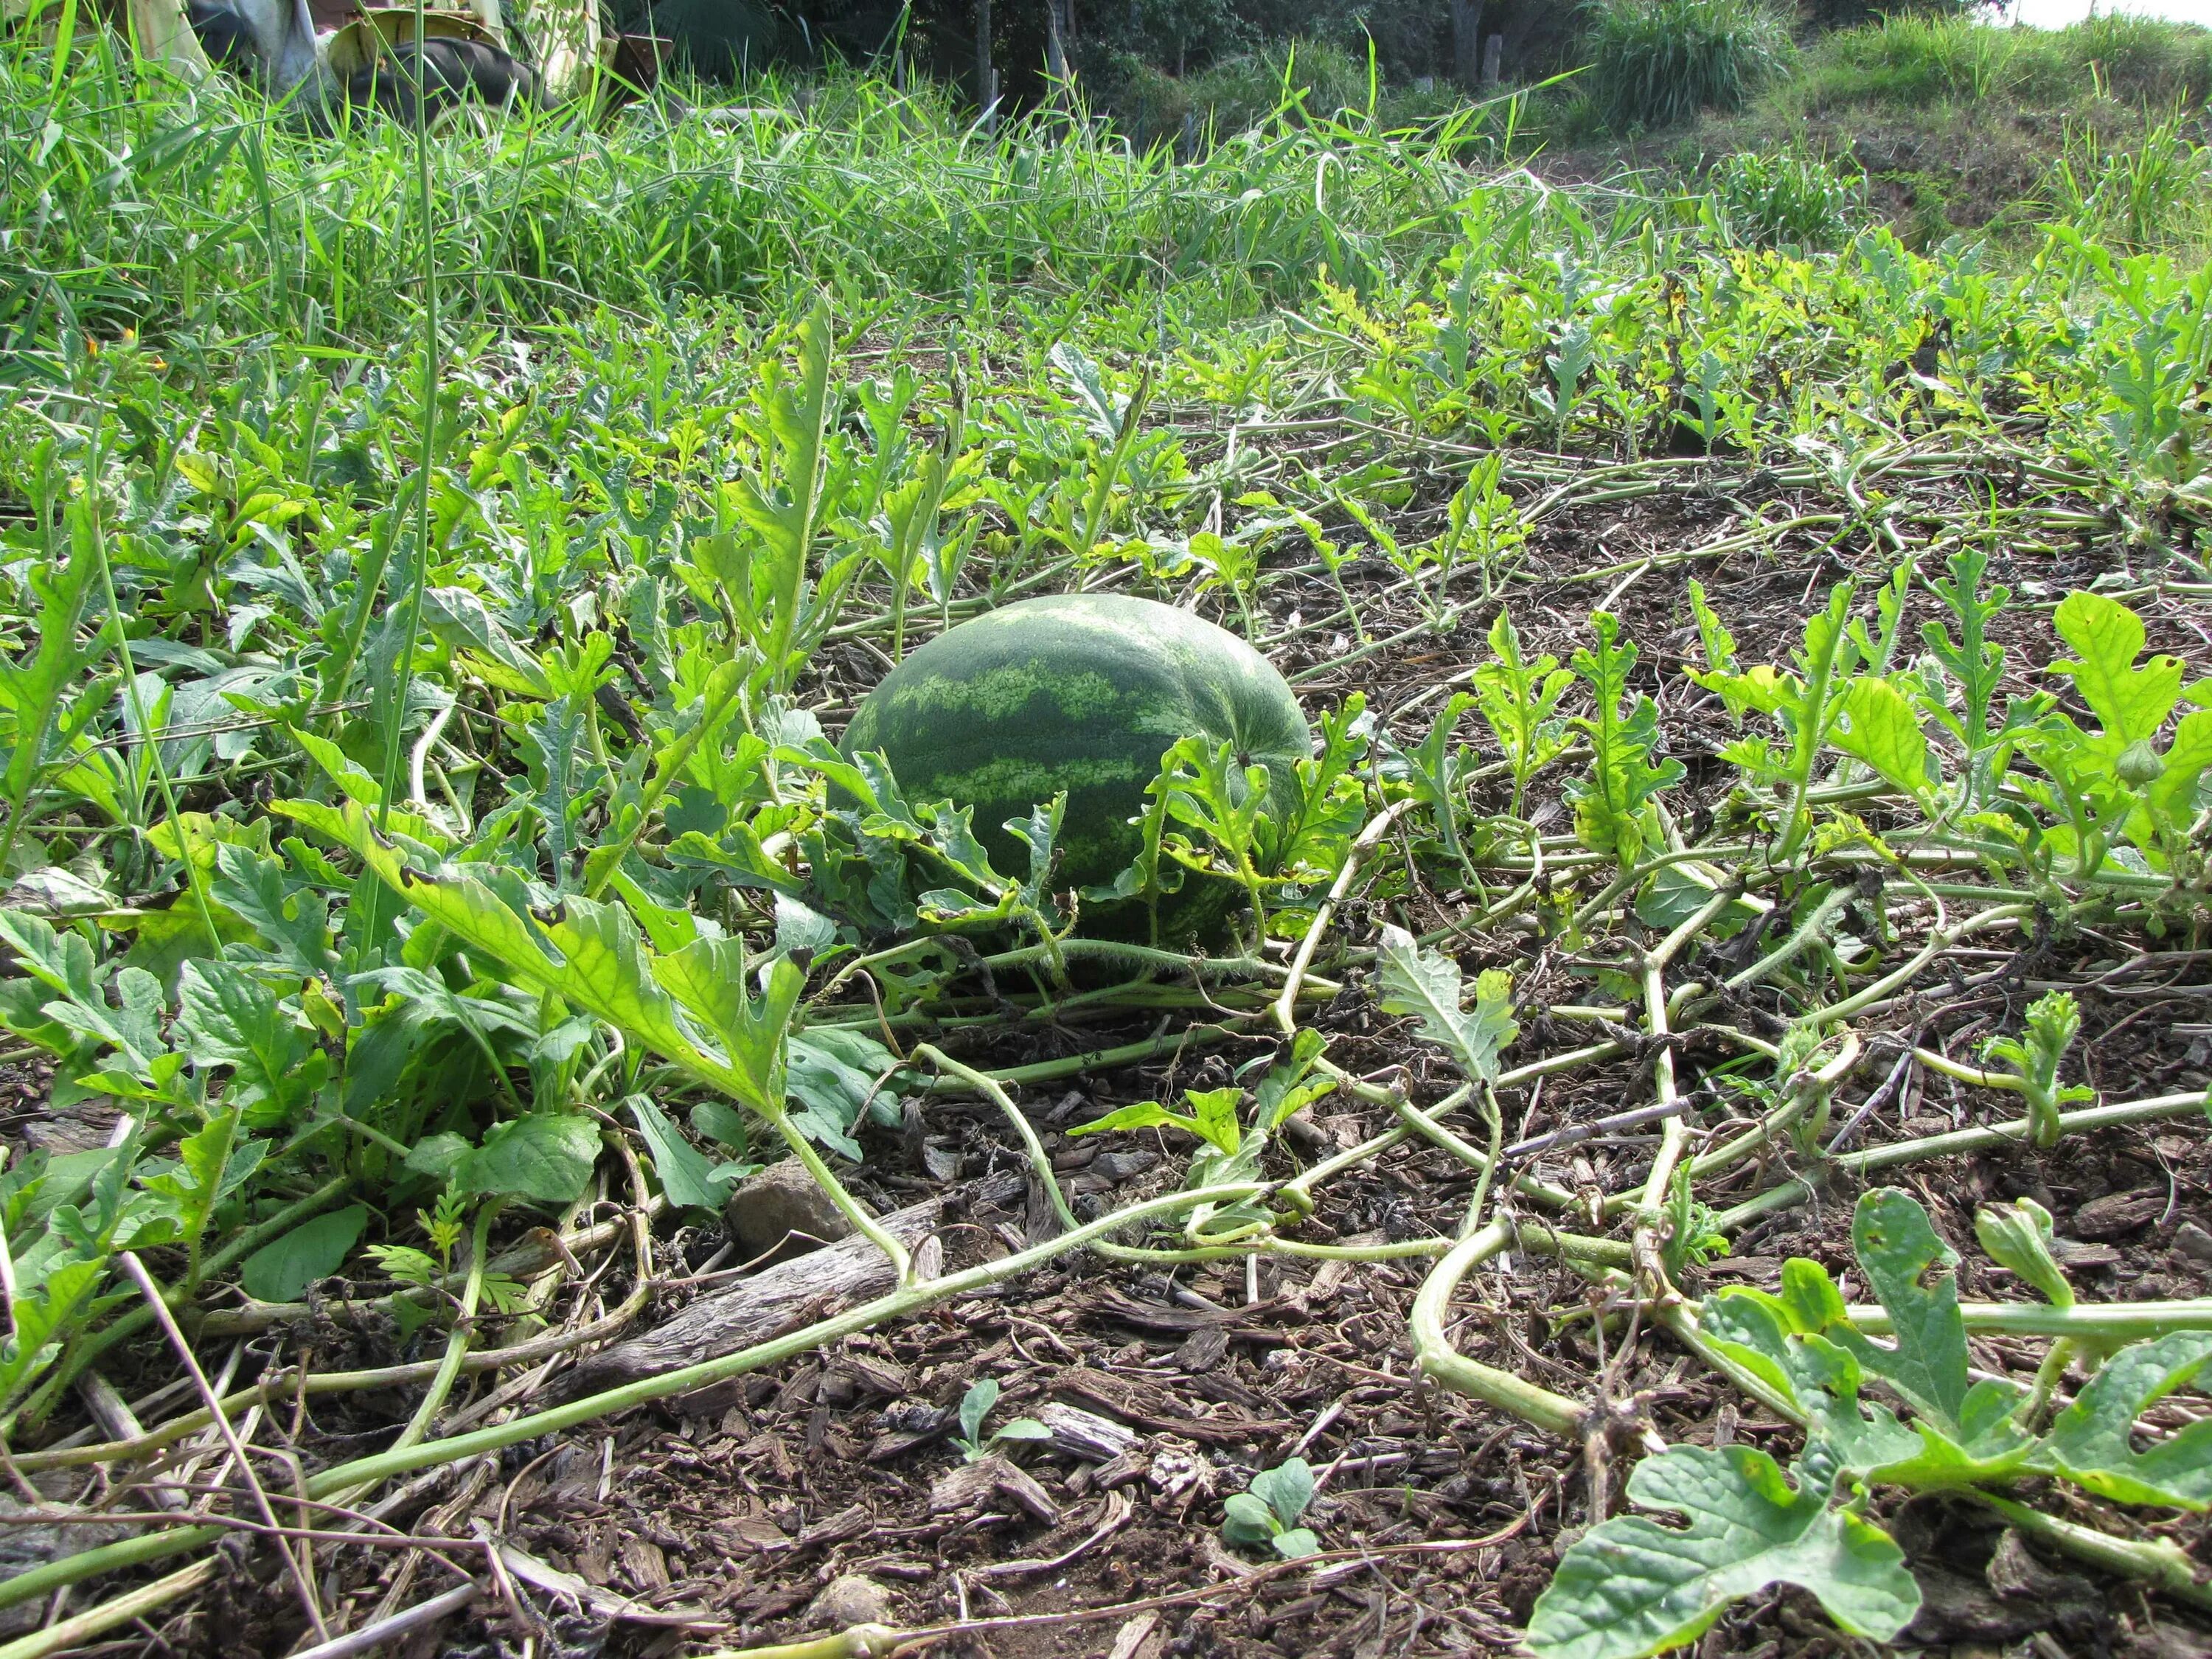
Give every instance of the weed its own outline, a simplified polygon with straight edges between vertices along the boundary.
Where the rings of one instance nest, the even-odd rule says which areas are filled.
[[[1787,31],[1778,15],[1759,0],[1597,0],[1589,9],[1587,91],[1601,118],[1617,130],[1659,129],[1684,122],[1705,109],[1736,110],[1786,64],[1791,52]]]
[[[1227,1498],[1222,1531],[1228,1542],[1243,1547],[1268,1547],[1282,1558],[1295,1559],[1316,1553],[1320,1542],[1311,1529],[1297,1525],[1314,1496],[1315,1479],[1305,1460],[1295,1457],[1254,1476],[1246,1492]]]
[[[1040,1441],[1051,1438],[1051,1430],[1036,1419],[1025,1417],[1014,1419],[995,1426],[987,1437],[982,1426],[1000,1398],[1000,1386],[996,1378],[979,1378],[964,1393],[958,1409],[960,1432],[954,1440],[967,1462],[978,1462],[995,1454],[1002,1443]]]

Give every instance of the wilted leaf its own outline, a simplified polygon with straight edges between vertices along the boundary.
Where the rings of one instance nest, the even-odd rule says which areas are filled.
[[[1462,981],[1460,969],[1449,958],[1426,950],[1401,927],[1385,926],[1377,957],[1383,992],[1380,1006],[1385,1012],[1413,1015],[1419,1018],[1423,1036],[1447,1048],[1469,1079],[1487,1080],[1498,1075],[1499,1053],[1517,1035],[1518,1026],[1512,1016],[1510,975],[1492,969],[1478,976],[1476,1003],[1472,1010],[1462,1008]]]

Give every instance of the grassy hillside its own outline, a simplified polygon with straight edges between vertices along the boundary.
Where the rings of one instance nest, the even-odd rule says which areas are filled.
[[[1925,246],[1956,231],[1993,227],[2002,234],[2099,194],[2108,204],[2124,196],[2136,242],[2200,235],[2201,183],[2183,140],[2203,139],[2204,98],[2212,88],[2212,29],[2128,15],[2100,17],[2060,31],[1994,27],[1966,20],[1906,15],[1869,25],[1808,36],[1734,109],[1665,128],[1625,127],[1573,83],[1540,97],[1532,127],[1549,140],[1560,168],[1589,176],[1620,160],[1697,172],[1714,159],[1747,152],[1809,157],[1864,179],[1870,200],[1916,245]]]

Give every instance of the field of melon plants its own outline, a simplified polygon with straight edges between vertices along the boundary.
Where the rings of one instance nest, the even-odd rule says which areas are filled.
[[[235,89],[164,83],[110,40],[64,55],[0,40],[0,1655],[1339,1655],[1972,1652],[2177,1659],[2210,1641],[2212,974],[2207,261],[2171,224],[2212,185],[2212,156],[2170,124],[2127,155],[2069,157],[2025,240],[1908,248],[1817,161],[1742,155],[1704,179],[1559,187],[1512,161],[1501,106],[1413,132],[1292,115],[1180,162],[1047,112],[986,134],[938,95],[858,79],[751,88],[732,111],[310,134]],[[1017,617],[1103,616],[1122,631],[1056,636],[988,696],[959,690]],[[855,714],[902,665],[923,715]]]

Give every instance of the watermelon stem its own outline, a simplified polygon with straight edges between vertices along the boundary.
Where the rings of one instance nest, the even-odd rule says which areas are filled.
[[[898,1238],[878,1224],[873,1215],[848,1192],[784,1110],[765,1115],[818,1186],[851,1224],[891,1261],[898,1289],[904,1289],[914,1282],[912,1255]]]

